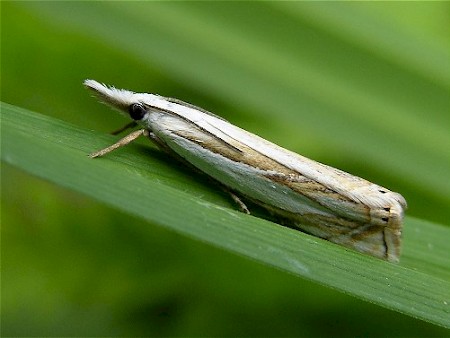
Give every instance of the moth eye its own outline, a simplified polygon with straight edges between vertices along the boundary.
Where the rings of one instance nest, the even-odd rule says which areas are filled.
[[[143,106],[140,104],[136,103],[131,105],[130,105],[128,110],[131,118],[136,121],[136,120],[140,120],[144,117],[147,112]]]

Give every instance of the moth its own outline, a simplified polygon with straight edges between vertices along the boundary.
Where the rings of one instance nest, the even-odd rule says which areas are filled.
[[[205,173],[227,189],[242,211],[250,213],[242,199],[250,201],[264,208],[288,225],[313,235],[361,252],[394,262],[399,260],[401,248],[401,236],[404,211],[407,206],[405,199],[399,194],[363,179],[289,151],[230,123],[224,119],[205,110],[180,100],[147,93],[139,93],[107,86],[93,80],[85,80],[84,85],[94,93],[101,101],[126,114],[133,120],[127,127],[139,126],[140,128],[109,147],[93,153],[90,157],[98,157],[127,144],[141,136],[147,137],[165,152]]]

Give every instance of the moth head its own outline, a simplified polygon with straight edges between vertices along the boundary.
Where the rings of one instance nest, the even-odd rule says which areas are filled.
[[[144,118],[144,117],[147,113],[147,111],[144,106],[140,103],[132,103],[128,108],[128,112],[131,118],[135,121],[139,121]]]
[[[153,95],[149,94],[145,94],[135,93],[131,91],[120,89],[100,83],[94,80],[84,80],[84,86],[92,92],[102,102],[131,117],[134,121],[138,121],[142,120],[147,112],[145,105],[142,102],[145,96],[145,100],[151,100]]]

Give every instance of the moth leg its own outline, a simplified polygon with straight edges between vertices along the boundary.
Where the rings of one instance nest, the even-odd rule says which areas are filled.
[[[135,128],[133,127],[137,126],[137,122],[133,121],[124,126],[111,132],[110,134],[115,135],[117,135],[124,131],[128,129]]]
[[[246,214],[250,214],[250,212],[248,208],[244,202],[235,194],[229,190],[225,187],[224,188],[224,189],[230,196],[233,200],[238,206],[241,212],[242,212]]]
[[[91,153],[89,156],[92,158],[100,157],[106,154],[111,152],[116,149],[126,145],[137,139],[139,137],[143,135],[143,136],[147,136],[150,132],[146,129],[142,129],[133,132],[121,139],[117,142],[107,147],[96,152]]]
[[[184,159],[184,158],[179,155],[168,146],[167,146],[165,142],[156,135],[153,131],[149,130],[147,130],[148,132],[145,136],[149,138],[158,148],[176,160],[193,168],[196,168],[192,166]]]

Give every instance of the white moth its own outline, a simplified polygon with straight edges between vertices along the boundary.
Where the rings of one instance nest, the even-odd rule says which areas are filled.
[[[141,129],[130,134],[112,146],[91,154],[91,158],[101,156],[134,140],[141,135],[147,136],[163,150],[205,173],[226,187],[243,211],[249,212],[239,196],[263,207],[281,220],[283,224],[296,227],[308,233],[377,257],[397,262],[400,256],[402,224],[406,201],[401,195],[363,179],[304,157],[280,147],[244,130],[209,112],[182,101],[153,94],[139,93],[108,87],[93,80],[85,80],[84,85],[95,93],[101,100],[131,117],[134,125],[139,125]]]

